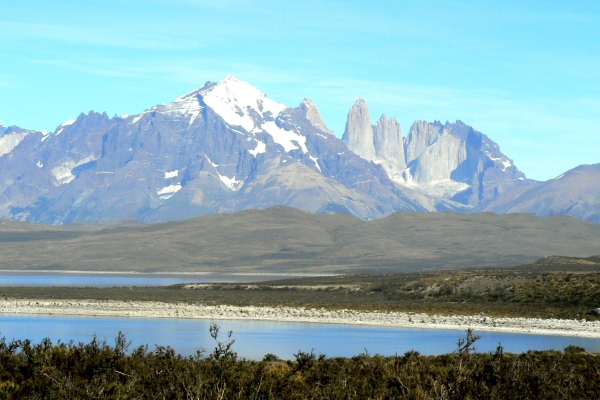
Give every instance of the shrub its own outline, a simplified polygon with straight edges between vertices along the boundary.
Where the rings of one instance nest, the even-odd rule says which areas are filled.
[[[249,398],[255,399],[386,398],[504,399],[516,398],[597,398],[600,388],[597,372],[600,368],[600,357],[583,352],[579,346],[568,346],[564,351],[531,351],[521,354],[505,353],[500,345],[494,353],[475,353],[473,345],[478,337],[469,330],[459,342],[455,353],[437,356],[423,356],[411,350],[402,356],[385,357],[366,353],[351,358],[316,356],[313,349],[309,352],[298,351],[290,362],[276,362],[250,361],[238,358],[232,347],[235,342],[230,331],[224,341],[219,338],[219,327],[213,324],[209,329],[217,347],[206,357],[202,350],[189,357],[178,356],[172,348],[159,346],[150,351],[145,345],[132,350],[124,335],[119,335],[113,346],[95,338],[89,343],[52,343],[48,338],[37,344],[26,340],[9,342],[0,338],[0,399],[131,398],[191,399],[226,399]],[[263,360],[276,361],[276,356],[268,353]]]

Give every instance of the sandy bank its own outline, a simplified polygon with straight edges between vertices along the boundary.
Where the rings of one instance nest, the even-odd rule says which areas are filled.
[[[587,337],[600,338],[600,321],[523,318],[498,318],[483,316],[443,316],[412,313],[392,312],[365,312],[346,310],[309,309],[286,307],[261,307],[209,306],[186,304],[176,304],[148,301],[46,300],[29,300],[7,299],[0,301],[0,314],[37,315],[59,315],[82,316],[156,318],[180,318],[220,320],[227,319],[348,324],[414,328],[465,330],[471,328],[477,331],[487,331]]]

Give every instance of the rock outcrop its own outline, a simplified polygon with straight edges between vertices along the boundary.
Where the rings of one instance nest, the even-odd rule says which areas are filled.
[[[314,103],[307,99],[294,109],[271,99],[250,84],[229,76],[220,82],[210,82],[170,103],[157,105],[137,114],[110,118],[104,113],[90,112],[66,121],[50,133],[0,125],[0,218],[53,224],[117,220],[132,218],[151,222],[188,218],[199,215],[265,208],[275,205],[289,205],[305,211],[321,213],[346,212],[363,219],[376,219],[398,211],[457,211],[530,212],[539,215],[563,214],[599,222],[598,166],[582,166],[554,180],[541,184],[528,180],[487,136],[460,121],[453,123],[415,121],[404,140],[399,122],[384,115],[372,126],[366,101],[359,98],[350,110],[342,141],[328,128]]]
[[[412,125],[406,141],[407,167],[405,178],[408,186],[419,187],[429,194],[445,197],[466,205],[475,206],[499,195],[514,186],[532,184],[515,166],[512,161],[501,152],[499,146],[485,135],[460,121],[442,124],[438,121],[431,123],[417,121]]]
[[[374,131],[371,122],[369,110],[364,99],[359,98],[352,107],[348,115],[345,130],[342,139],[348,146],[349,149],[367,160],[372,160],[376,159],[374,139]]]
[[[399,188],[389,178],[383,169],[348,151],[347,147],[328,130],[315,105],[308,99],[294,109],[271,99],[251,85],[230,76],[220,82],[210,83],[167,104],[157,105],[139,114],[110,118],[105,114],[90,112],[61,124],[52,134],[9,128],[0,139],[0,145],[5,151],[0,157],[0,170],[3,176],[0,186],[0,217],[53,224],[115,220],[134,218],[146,221],[162,221],[220,212],[232,212],[275,205],[290,205],[302,210],[327,213],[343,211],[364,219],[379,218],[399,210],[427,211],[427,200],[409,188]]]
[[[516,185],[521,185],[530,183],[505,155],[500,152],[499,146],[484,135],[460,121],[453,124],[448,123],[417,121],[412,125],[405,140],[402,137],[401,128],[394,117],[388,121],[384,114],[375,126],[370,124],[368,108],[364,100],[359,99],[350,110],[343,140],[350,149],[366,159],[382,166],[390,178],[398,185],[412,188],[434,198],[448,200],[437,204],[436,209],[461,209],[461,206],[472,207],[495,197]]]
[[[402,181],[402,173],[406,167],[404,144],[401,127],[394,116],[388,120],[386,116],[382,115],[375,125],[371,125],[370,113],[367,105],[365,99],[358,99],[348,114],[347,122],[344,134],[342,139],[348,146],[348,148],[365,159],[381,165],[384,169],[390,178],[396,182]]]
[[[329,129],[326,124],[322,118],[318,109],[316,105],[309,99],[305,98],[301,103],[298,108],[307,120],[316,128],[324,132],[334,135],[334,132]]]

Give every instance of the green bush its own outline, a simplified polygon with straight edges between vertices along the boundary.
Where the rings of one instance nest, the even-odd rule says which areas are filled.
[[[169,347],[158,346],[152,351],[146,345],[133,349],[121,333],[112,346],[95,338],[89,343],[52,343],[48,338],[35,345],[27,340],[8,341],[0,338],[0,399],[270,399],[432,399],[544,399],[565,398],[570,399],[597,398],[600,388],[597,372],[600,368],[600,361],[597,355],[586,353],[576,346],[569,346],[564,351],[531,351],[521,354],[506,354],[500,345],[493,353],[476,353],[473,346],[478,337],[469,330],[454,353],[437,356],[424,356],[414,351],[390,357],[373,356],[366,352],[351,358],[330,358],[310,352],[297,351],[294,360],[283,362],[270,353],[261,361],[251,361],[239,358],[233,350],[234,341],[230,332],[225,340],[219,339],[219,326],[211,325],[210,332],[217,345],[210,354],[200,350],[194,356],[182,357]]]

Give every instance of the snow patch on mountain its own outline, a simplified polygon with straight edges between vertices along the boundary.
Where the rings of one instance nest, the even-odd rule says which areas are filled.
[[[76,119],[69,119],[61,124],[57,129],[55,135],[59,135],[63,132],[66,127],[73,125],[76,121]]]
[[[282,128],[278,127],[274,121],[269,121],[262,124],[262,129],[273,137],[274,142],[282,146],[286,152],[287,152],[301,148],[304,153],[308,153],[308,150],[306,146],[306,137],[292,131],[288,131]]]
[[[404,182],[405,186],[412,188],[430,196],[436,197],[449,198],[469,188],[471,186],[465,183],[449,180],[433,181],[422,183],[416,183],[410,180]]]
[[[29,133],[30,132],[23,132],[21,133],[12,133],[4,135],[0,137],[0,157],[4,156],[4,155],[9,153],[22,142]]]
[[[167,179],[177,177],[179,173],[179,170],[176,170],[172,171],[166,171],[164,175],[164,178]]]
[[[231,178],[219,174],[219,177],[222,182],[232,191],[236,191],[240,189],[244,182],[243,180],[236,180],[234,175],[232,178]]]
[[[314,163],[316,167],[319,171],[319,172],[323,172],[322,171],[318,163],[318,158],[311,156],[309,156],[310,158]]]
[[[170,198],[177,192],[183,188],[180,184],[176,184],[174,185],[170,185],[163,188],[157,191],[157,194],[161,200],[166,200]]]
[[[130,124],[134,124],[138,122],[145,114],[146,113],[141,113],[139,114],[133,118],[133,119]]]
[[[189,126],[191,126],[201,113],[203,107],[200,104],[198,100],[198,94],[196,90],[178,98],[173,102],[165,105],[157,106],[157,111],[166,114],[179,114],[184,115],[190,117]]]
[[[513,164],[511,160],[506,157],[493,157],[491,153],[488,151],[486,151],[486,154],[490,160],[494,161],[496,165],[497,164],[502,165],[502,169],[504,173],[508,168],[509,168],[513,166]]]
[[[242,127],[245,131],[250,132],[258,125],[251,115],[253,111],[264,119],[273,119],[282,111],[288,107],[284,104],[276,102],[270,99],[258,89],[246,82],[241,81],[229,74],[225,79],[213,86],[200,92],[204,102],[216,112],[229,125]]]
[[[266,151],[266,145],[264,142],[260,141],[257,140],[257,142],[256,146],[253,150],[249,150],[249,153],[256,157],[259,154],[265,153]]]
[[[59,186],[65,184],[67,184],[75,179],[75,175],[72,174],[72,170],[75,166],[75,162],[71,160],[68,160],[57,166],[51,169],[51,172],[57,181],[56,185]]]
[[[56,186],[67,184],[74,180],[77,177],[72,173],[73,169],[81,165],[97,160],[98,158],[92,155],[84,158],[77,162],[73,160],[69,159],[63,162],[57,166],[51,169],[51,172],[57,181]]]
[[[236,191],[240,189],[244,182],[243,180],[237,180],[235,179],[235,175],[231,178],[228,177],[224,175],[221,175],[219,171],[218,170],[219,164],[217,164],[213,163],[211,159],[206,155],[205,156],[208,161],[214,168],[220,180],[229,190]]]

